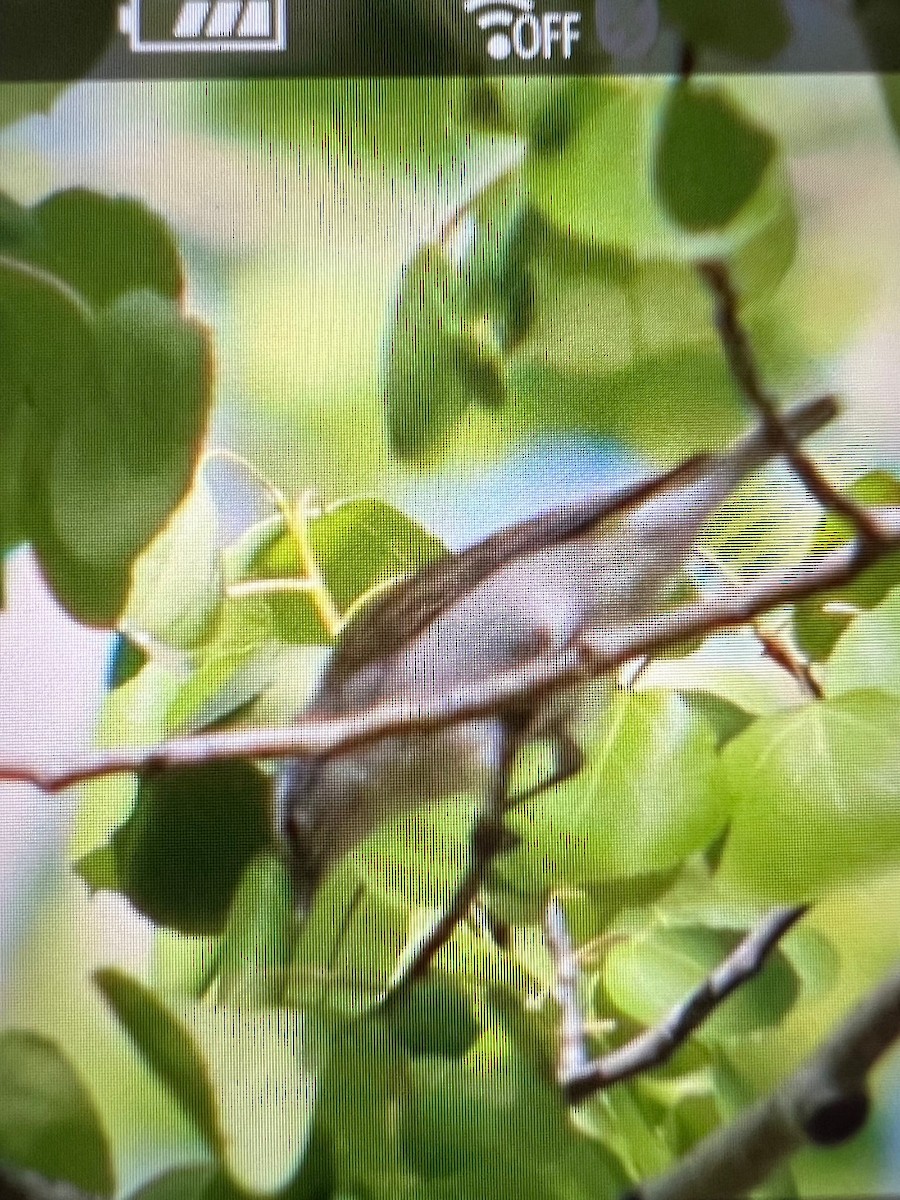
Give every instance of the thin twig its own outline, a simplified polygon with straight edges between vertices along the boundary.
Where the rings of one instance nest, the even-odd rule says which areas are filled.
[[[861,561],[869,564],[884,546],[882,532],[872,514],[836,489],[824,476],[815,462],[799,444],[786,426],[773,399],[764,388],[748,334],[739,317],[739,300],[726,264],[720,260],[710,260],[699,264],[698,270],[714,296],[716,310],[716,325],[733,376],[747,399],[782,450],[797,476],[811,495],[825,508],[845,518],[854,527],[859,540],[858,551]]]
[[[784,1160],[805,1145],[835,1146],[849,1139],[861,1129],[869,1114],[869,1075],[879,1060],[900,1038],[900,970],[869,994],[812,1056],[773,1093],[703,1140],[668,1173],[636,1189],[627,1200],[738,1200],[763,1183]]]
[[[863,567],[851,545],[781,573],[763,576],[739,592],[716,593],[679,608],[667,610],[629,625],[582,634],[577,645],[423,701],[391,701],[339,718],[304,720],[287,727],[204,733],[172,738],[153,747],[133,747],[72,755],[62,768],[29,763],[0,762],[0,781],[29,783],[47,792],[57,792],[94,778],[121,773],[144,773],[236,758],[270,759],[341,754],[394,734],[421,733],[524,706],[549,694],[588,682],[628,661],[694,638],[741,625],[766,612],[850,582]],[[900,509],[883,509],[877,517],[884,551],[900,547]]]
[[[546,935],[556,972],[556,996],[561,1012],[560,1049],[557,1075],[559,1084],[570,1103],[577,1104],[595,1093],[664,1063],[732,993],[759,973],[771,952],[808,909],[803,906],[775,910],[744,938],[735,949],[688,997],[669,1012],[660,1022],[625,1045],[595,1060],[591,1060],[588,1052],[585,1022],[578,995],[580,972],[577,953],[572,944],[561,904],[554,898],[548,906],[546,914]]]
[[[781,638],[765,629],[760,619],[757,618],[748,623],[764,654],[774,663],[789,674],[812,698],[821,699],[824,694],[823,688],[811,669],[810,661],[799,654],[797,649]],[[737,591],[743,586],[738,577],[712,553],[701,549],[698,553],[705,563],[711,566],[727,584]]]
[[[794,648],[780,638],[762,628],[758,620],[752,623],[753,633],[767,657],[793,677],[812,699],[823,699],[825,690],[814,674],[809,661],[799,655]]]

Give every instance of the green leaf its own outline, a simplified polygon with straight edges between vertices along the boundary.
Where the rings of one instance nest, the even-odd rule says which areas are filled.
[[[529,802],[509,823],[523,838],[519,847],[502,859],[495,873],[512,892],[525,888],[544,893],[549,886],[581,886],[666,870],[680,864],[689,854],[708,845],[728,820],[728,805],[715,785],[716,737],[710,725],[676,694],[660,691],[613,693],[586,746],[587,764],[580,777]]]
[[[395,507],[377,499],[348,500],[332,506],[308,522],[309,545],[317,567],[338,610],[344,614],[371,591],[392,580],[411,574],[447,552],[444,543]],[[245,561],[235,560],[236,579],[300,579],[304,573],[298,546],[280,518],[259,531],[248,546]],[[298,644],[329,644],[331,639],[310,597],[300,592],[290,595],[274,595],[265,599],[273,619],[273,630],[286,642]]]
[[[894,138],[900,138],[900,75],[894,74],[880,75],[880,84],[887,112],[894,129]]]
[[[742,4],[724,6],[717,0],[659,0],[662,15],[666,21],[676,26],[684,39],[693,46],[717,50],[750,62],[764,62],[779,53],[788,43],[791,33],[791,22],[782,0],[743,0]]]
[[[45,574],[61,601],[82,621],[111,625],[123,607],[133,558],[159,530],[188,487],[210,400],[209,350],[205,331],[185,319],[180,308],[181,271],[172,239],[160,221],[141,206],[75,191],[59,193],[28,211],[6,200],[0,207],[0,334],[11,349],[0,391],[0,433],[4,438],[4,482],[0,498],[0,539],[8,545],[27,538],[34,544]]]
[[[405,904],[374,889],[360,873],[355,863],[349,858],[339,863],[324,881],[312,910],[299,931],[291,976],[297,991],[290,994],[290,1001],[304,1008],[312,1005],[332,1013],[345,1014],[366,1013],[379,1004],[395,969],[406,939],[409,913]]]
[[[727,745],[722,756],[722,783],[735,801],[731,829],[720,869],[724,877],[765,896],[784,902],[808,901],[844,883],[863,880],[895,864],[900,856],[900,816],[896,802],[897,782],[900,777],[900,714],[895,697],[876,691],[857,691],[758,721]]]
[[[184,286],[183,270],[175,241],[166,223],[138,201],[122,198],[110,198],[84,189],[74,189],[53,194],[36,205],[31,211],[36,227],[30,248],[32,260],[76,289],[90,304],[100,307],[110,305],[131,292],[147,289],[172,300],[179,300]]]
[[[447,552],[444,543],[395,507],[377,500],[345,501],[329,509],[310,528],[311,546],[329,589],[339,608],[344,611],[370,591],[389,580],[412,574]]]
[[[226,1005],[202,1005],[185,1006],[180,1015],[204,1064],[221,1131],[220,1156],[232,1179],[251,1193],[274,1193],[285,1187],[299,1172],[309,1143],[319,1068],[324,1052],[322,1028],[314,1019],[286,1009],[250,1009]]]
[[[468,854],[468,839],[475,813],[471,801],[456,799],[448,802],[429,805],[386,821],[351,853],[351,859],[359,872],[371,887],[394,901],[413,907],[440,907],[449,899]]]
[[[675,88],[664,112],[656,153],[655,176],[662,204],[673,219],[689,230],[698,231],[721,228],[728,225],[757,191],[775,152],[775,143],[771,136],[745,118],[722,92],[681,84]]]
[[[224,580],[218,539],[219,520],[212,502],[202,489],[196,489],[189,500],[177,511],[161,533],[138,558],[134,564],[132,588],[122,620],[122,624],[179,649],[189,650],[209,639],[214,629],[224,595]]]
[[[336,1020],[331,1033],[330,1056],[327,1071],[323,1072],[317,1097],[316,1124],[329,1132],[334,1140],[336,1161],[343,1186],[340,1195],[368,1197],[374,1181],[399,1174],[403,1166],[397,1141],[397,1122],[384,1116],[403,1095],[397,1092],[398,1069],[405,1070],[405,1060],[398,1057],[396,1044],[388,1037],[381,1021],[371,1013],[360,1018]],[[375,1193],[390,1196],[392,1191]]]
[[[411,260],[402,274],[396,306],[387,331],[382,383],[388,433],[393,450],[404,458],[425,457],[445,443],[449,433],[474,402],[492,408],[504,404],[505,387],[499,353],[475,323],[470,323],[460,308],[460,273],[439,247],[425,246]]]
[[[56,82],[42,83],[21,82],[16,84],[4,83],[0,89],[0,128],[33,114],[49,112],[58,96],[65,88],[65,84]]]
[[[261,137],[282,139],[286,144],[327,155],[333,170],[335,156],[351,165],[354,174],[375,164],[382,171],[386,161],[405,170],[454,166],[460,140],[447,135],[451,109],[465,82],[464,78],[332,78],[211,80],[208,89],[199,90],[188,100],[206,126],[240,134],[256,145]],[[367,11],[359,10],[359,22],[349,22],[343,32],[352,45],[351,58],[358,63]],[[455,20],[443,29],[442,47],[448,46],[447,33],[457,38],[463,26]],[[329,37],[328,58],[321,60],[334,66],[334,44]],[[418,21],[424,13],[409,11],[410,21]],[[430,49],[432,59],[438,46],[432,41]],[[399,38],[401,31],[394,27],[392,33]]]
[[[0,1034],[0,1161],[38,1173],[53,1181],[64,1181],[93,1194],[111,1198],[115,1190],[111,1152],[93,1100],[76,1072],[54,1043],[33,1033],[8,1030]]]
[[[218,946],[216,958],[217,996],[220,1002],[251,1004],[275,1003],[282,996],[295,942],[295,921],[290,880],[280,859],[272,854],[262,854],[253,861],[246,870],[234,898],[226,928]]]
[[[268,779],[259,769],[249,763],[234,761],[168,770],[149,777],[139,784],[132,812],[125,824],[114,832],[107,845],[90,853],[77,864],[78,873],[93,888],[118,891],[153,921],[185,933],[217,932],[224,926],[237,885],[253,856],[271,844]]]
[[[871,687],[900,699],[900,588],[895,588],[882,603],[852,620],[840,636],[828,661],[825,676],[825,686],[828,696],[835,696]]]
[[[568,126],[561,146],[555,138],[550,149],[543,138],[533,143],[525,164],[524,179],[531,201],[560,231],[603,244],[622,247],[648,254],[658,252],[667,234],[648,179],[652,153],[652,136],[658,100],[665,93],[661,87],[633,87],[606,79],[596,85],[590,95],[591,102],[573,128]]]
[[[128,1200],[245,1200],[229,1181],[213,1165],[199,1165],[178,1168],[152,1179],[130,1195]]]
[[[43,462],[34,464],[33,484],[37,492],[29,515],[31,536],[49,580],[66,605],[87,621],[104,624],[121,610],[129,586],[131,561],[159,529],[190,483],[207,402],[209,385],[206,338],[199,327],[186,324],[172,303],[148,291],[131,294],[100,314],[91,329],[93,393],[68,398],[79,407],[54,414],[58,423]]]
[[[461,1061],[438,1058],[415,1059],[408,1066],[408,1084],[399,1113],[399,1139],[410,1165],[425,1178],[437,1179],[488,1163],[498,1155],[504,1145],[518,1141],[524,1128],[535,1135],[532,1154],[549,1151],[555,1139],[565,1135],[562,1114],[548,1081],[525,1096],[525,1071],[509,1046],[500,1051],[487,1039]]]
[[[145,1064],[159,1079],[193,1123],[211,1149],[221,1151],[223,1136],[218,1117],[211,1079],[188,1025],[148,987],[118,970],[106,969],[95,973],[94,979],[105,1000],[131,1039]]]
[[[648,934],[613,946],[604,960],[604,986],[618,1009],[643,1025],[653,1024],[686,998],[735,948],[746,932],[696,924],[674,923],[659,926]],[[798,997],[800,989],[798,978],[784,952],[776,951],[769,959],[762,973],[740,989],[704,1024],[698,1036],[705,1038],[738,1037],[779,1023]]]
[[[793,610],[793,625],[801,650],[817,660],[826,659],[840,637],[854,619],[854,611],[871,609],[881,601],[893,587],[900,585],[900,553],[894,552],[883,557],[845,585],[801,602]],[[890,506],[900,504],[900,481],[885,471],[873,471],[856,481],[849,489],[849,495],[859,503],[870,506]],[[824,554],[846,545],[853,535],[845,521],[829,514],[822,519],[811,547],[811,553]]]
[[[145,1061],[192,1120],[235,1181],[248,1191],[277,1192],[297,1175],[309,1141],[311,1119],[315,1101],[317,1072],[323,1045],[320,1025],[293,1012],[278,1009],[250,1010],[227,1005],[168,1003],[138,982],[109,969],[94,976],[102,992]]]
[[[472,1046],[480,1031],[471,998],[450,976],[433,973],[414,988],[404,990],[382,1010],[382,1019],[405,1051],[412,1056],[432,1056],[456,1059],[462,1058]]]
[[[578,431],[605,437],[621,438],[639,450],[672,461],[673,457],[721,444],[741,428],[741,403],[735,384],[720,353],[715,350],[666,348],[663,352],[636,358],[628,366],[592,374],[577,370],[520,362],[511,378],[511,404],[518,430],[547,434]]]
[[[128,1200],[249,1200],[247,1191],[235,1184],[223,1169],[210,1165],[179,1167],[145,1184],[130,1196]],[[272,1194],[272,1200],[330,1200],[335,1194],[335,1185],[333,1157],[329,1141],[314,1128],[301,1170],[285,1187]]]

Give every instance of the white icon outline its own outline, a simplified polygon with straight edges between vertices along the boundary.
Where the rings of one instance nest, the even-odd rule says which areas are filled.
[[[142,36],[141,6],[150,0],[128,0],[119,7],[119,31],[128,38],[132,53],[243,53],[284,52],[287,48],[287,0],[180,0],[171,38],[147,40]],[[266,36],[255,36],[259,29],[259,15],[263,8],[271,18]]]
[[[482,31],[497,30],[489,36],[485,47],[488,55],[495,61],[501,61],[509,57],[512,52],[512,42],[508,33],[501,30],[511,28],[517,16],[534,13],[534,0],[464,0],[464,12],[470,16],[480,13],[475,22]]]

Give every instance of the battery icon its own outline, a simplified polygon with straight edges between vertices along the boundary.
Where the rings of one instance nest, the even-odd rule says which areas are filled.
[[[136,53],[257,52],[280,52],[286,49],[286,0],[127,0],[118,10],[120,32],[128,38],[131,51]]]

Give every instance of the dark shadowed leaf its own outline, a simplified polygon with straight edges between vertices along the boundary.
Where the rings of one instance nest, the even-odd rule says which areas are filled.
[[[217,932],[224,926],[236,887],[251,859],[271,843],[268,778],[252,764],[236,761],[169,770],[146,779],[139,785],[132,814],[105,845],[79,861],[78,872],[92,888],[118,891],[153,921],[185,933]]]
[[[769,134],[740,114],[723,93],[683,84],[675,88],[664,113],[656,154],[655,172],[661,201],[673,219],[688,229],[696,231],[719,228],[728,225],[757,191],[775,152],[775,143]]]
[[[387,331],[382,386],[388,434],[395,453],[408,458],[425,456],[439,447],[473,402],[492,407],[502,404],[505,397],[502,363],[497,350],[465,313],[459,271],[440,248],[428,245],[417,253],[404,270],[395,309]]]
[[[480,1031],[471,998],[450,976],[433,974],[417,986],[399,994],[383,1011],[382,1019],[403,1048],[412,1056],[435,1056],[443,1058],[462,1058],[471,1047]]]

